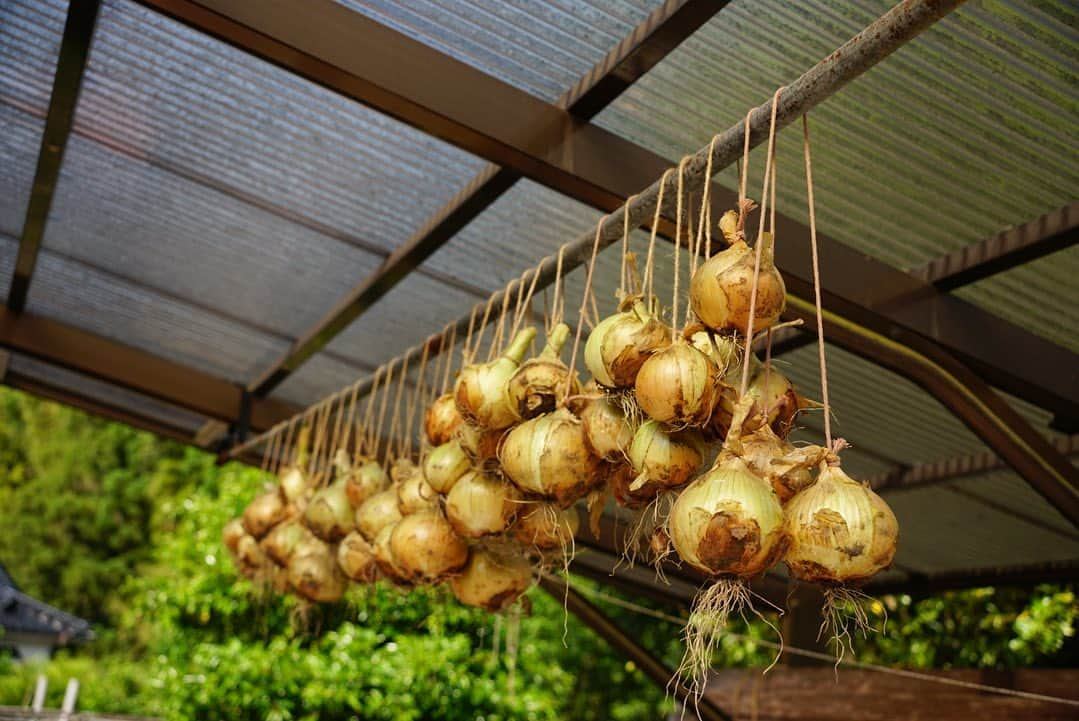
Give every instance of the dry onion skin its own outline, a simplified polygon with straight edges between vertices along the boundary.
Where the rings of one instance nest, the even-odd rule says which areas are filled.
[[[392,556],[406,579],[413,582],[434,583],[441,581],[464,566],[468,558],[468,547],[439,510],[422,510],[405,517],[394,527],[390,541]]]
[[[391,487],[374,495],[357,508],[355,514],[356,528],[368,541],[374,543],[382,530],[400,520],[402,516],[398,505],[397,488]]]
[[[353,530],[355,526],[354,509],[349,500],[346,488],[347,480],[341,479],[316,492],[306,507],[304,514],[304,523],[316,536],[328,542],[336,542]]]
[[[641,484],[634,485],[639,475],[628,461],[613,463],[607,463],[604,475],[616,501],[620,506],[634,510],[642,509],[667,488],[660,483],[646,480]]]
[[[524,357],[536,333],[534,328],[525,328],[518,333],[502,356],[488,363],[469,365],[460,372],[454,388],[454,396],[457,410],[467,423],[489,429],[503,429],[513,424],[516,418],[506,393],[507,384]]]
[[[585,365],[598,383],[607,388],[632,387],[642,365],[652,353],[670,344],[670,329],[661,322],[642,300],[637,300],[626,310],[605,318],[593,328],[586,342],[584,354]]]
[[[560,360],[560,353],[569,336],[569,326],[560,322],[550,331],[545,348],[539,355],[524,362],[513,374],[506,385],[507,401],[517,420],[527,420],[555,410],[565,398],[568,386],[571,395],[580,392],[576,379],[568,384],[569,368]]]
[[[541,502],[524,505],[512,530],[514,538],[527,548],[542,552],[566,549],[572,546],[580,523],[579,513],[574,505],[562,510],[554,503]]]
[[[288,582],[295,592],[310,601],[318,603],[330,603],[340,600],[347,587],[347,579],[338,565],[335,551],[332,546],[312,537],[300,544],[293,553],[288,565]]]
[[[603,480],[598,474],[600,459],[593,454],[585,438],[581,422],[566,409],[562,409],[524,422],[510,430],[501,447],[499,457],[503,473],[525,494],[553,501],[565,508],[584,496]]]
[[[699,433],[691,429],[677,432],[669,431],[657,421],[651,420],[641,424],[634,436],[629,452],[629,460],[637,476],[628,490],[636,491],[650,483],[669,489],[678,487],[689,481],[699,470],[704,460],[704,442]]]
[[[431,450],[423,462],[423,475],[429,485],[437,492],[443,495],[448,494],[456,483],[471,467],[471,460],[458,441],[451,440]]]
[[[626,457],[636,429],[619,407],[605,396],[599,397],[589,398],[580,412],[580,417],[588,443],[595,455],[609,461],[617,461]]]
[[[752,471],[771,485],[781,503],[785,504],[798,493],[811,485],[815,481],[810,469],[827,458],[827,449],[819,446],[806,446],[798,448],[777,436],[768,425],[740,438],[741,449],[738,454]]]
[[[461,537],[473,539],[503,533],[511,526],[520,505],[521,497],[517,489],[507,482],[482,472],[471,471],[456,481],[445,500],[445,515],[453,528]]]
[[[455,439],[460,443],[462,448],[475,464],[482,466],[493,460],[497,460],[498,452],[503,438],[507,433],[506,429],[499,429],[493,430],[477,428],[467,424],[462,424],[455,433]]]
[[[248,506],[243,513],[243,525],[245,530],[256,539],[262,538],[270,529],[288,517],[290,511],[283,497],[278,488],[273,488],[256,497]]]
[[[417,469],[412,475],[397,485],[398,506],[402,515],[406,516],[423,510],[437,507],[439,497],[435,490],[426,480],[421,472]]]
[[[311,533],[297,520],[288,520],[277,525],[263,538],[260,544],[266,554],[277,564],[283,566],[287,565],[297,547],[303,542],[311,538]]]
[[[792,576],[800,580],[825,584],[856,585],[862,584],[890,565],[896,551],[899,531],[896,517],[886,502],[867,485],[851,479],[837,466],[827,466],[820,474],[815,484],[795,496],[786,506],[787,534],[790,538],[790,546],[783,558]]]
[[[533,569],[523,554],[510,552],[499,553],[482,547],[477,547],[472,550],[467,563],[460,574],[450,579],[449,584],[456,598],[463,604],[481,608],[493,613],[501,611],[508,607],[530,588],[533,578]]]
[[[739,238],[727,248],[714,255],[699,267],[692,277],[690,284],[691,307],[696,315],[706,326],[718,332],[736,330],[744,336],[748,333],[756,251]],[[773,239],[770,233],[764,233],[757,291],[754,324],[755,332],[763,331],[776,323],[785,309],[786,290],[783,278],[774,264]]]
[[[447,393],[438,397],[425,411],[424,424],[424,430],[430,445],[437,446],[449,441],[458,427],[463,423],[463,419],[457,409],[453,394]]]
[[[346,490],[349,501],[353,507],[359,507],[364,501],[390,486],[390,478],[380,464],[370,459],[360,458],[347,475]]]
[[[704,425],[710,418],[720,390],[719,381],[719,368],[709,356],[683,340],[679,340],[649,356],[640,368],[635,381],[635,394],[641,409],[652,419],[677,428]]]
[[[342,540],[338,548],[337,555],[338,564],[344,573],[350,580],[360,583],[371,583],[376,579],[378,568],[375,559],[373,546],[360,533],[353,531]]]

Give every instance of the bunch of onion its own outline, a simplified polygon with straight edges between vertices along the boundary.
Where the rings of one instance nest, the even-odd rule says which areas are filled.
[[[641,424],[635,433],[629,449],[629,460],[636,475],[628,490],[634,492],[639,491],[649,484],[661,489],[675,489],[686,483],[697,473],[705,459],[705,443],[699,432],[693,429],[671,431],[658,421],[650,420]]]
[[[288,567],[288,585],[305,599],[318,603],[326,603],[338,601],[343,596],[347,586],[347,580],[337,563],[335,550],[331,545],[311,536],[296,546],[289,560]]]
[[[586,366],[598,384],[608,388],[625,388],[633,386],[639,370],[649,356],[670,344],[670,330],[657,316],[655,311],[638,298],[624,300],[621,311],[600,321],[591,331],[585,345],[584,358]]]
[[[356,530],[344,537],[338,547],[337,556],[338,564],[346,576],[353,581],[360,583],[371,583],[376,579],[378,568],[375,559],[373,546]]]
[[[351,467],[347,475],[346,492],[350,503],[354,508],[359,506],[370,497],[387,488],[390,484],[389,476],[377,461],[361,457]]]
[[[285,499],[279,487],[272,487],[261,494],[249,503],[242,516],[244,529],[256,539],[260,539],[275,526],[290,516],[292,512]]]
[[[468,545],[457,533],[438,508],[422,510],[405,516],[394,526],[390,539],[390,550],[394,561],[406,580],[417,583],[438,583],[462,568],[468,559]]]
[[[604,479],[599,475],[600,460],[591,450],[586,440],[582,424],[567,408],[561,409],[524,422],[511,429],[505,438],[498,454],[502,472],[526,495],[554,502],[564,508],[586,495]]]
[[[843,653],[845,639],[849,642],[851,625],[860,630],[868,630],[868,622],[860,604],[865,595],[856,589],[892,563],[897,547],[899,530],[897,519],[887,503],[866,484],[853,480],[843,472],[837,463],[833,465],[824,464],[816,482],[793,497],[786,507],[786,533],[791,541],[783,559],[793,577],[799,580],[822,584],[825,588],[824,624],[822,628],[835,641],[839,655]]]
[[[467,562],[461,572],[450,579],[449,584],[456,598],[463,604],[482,608],[492,613],[502,611],[523,595],[533,583],[533,569],[521,549],[476,546],[472,549]]]
[[[437,507],[439,496],[433,487],[428,483],[420,469],[415,467],[414,472],[396,485],[399,509],[402,515],[408,515],[423,510]]]
[[[701,265],[692,276],[690,287],[691,307],[698,318],[708,327],[719,332],[735,330],[745,336],[748,330],[756,255],[756,251],[739,238],[727,248],[714,255]],[[763,233],[760,266],[753,327],[757,331],[763,331],[777,322],[785,308],[785,287],[783,279],[774,263],[773,236],[769,233]]]
[[[679,673],[689,678],[695,690],[702,690],[714,646],[731,613],[740,614],[753,607],[747,581],[764,573],[775,564],[785,551],[787,543],[782,506],[770,485],[750,470],[743,460],[726,447],[711,470],[697,478],[680,494],[671,511],[667,527],[674,548],[684,562],[716,580],[695,599],[693,612],[685,630],[686,652]]]
[[[462,476],[453,486],[445,498],[445,516],[456,533],[465,538],[474,539],[503,533],[511,527],[521,502],[520,493],[515,487],[498,477],[479,471],[470,471]]]
[[[262,540],[260,544],[268,557],[281,566],[287,566],[295,550],[305,541],[311,538],[311,533],[299,520],[291,519],[283,522],[274,527]]]
[[[588,443],[594,454],[605,460],[615,462],[625,459],[635,431],[635,426],[626,416],[620,407],[604,394],[593,380],[586,387],[584,391],[586,399],[579,413]]]
[[[356,527],[363,537],[370,542],[374,543],[383,529],[394,524],[402,518],[398,504],[397,487],[391,487],[374,495],[358,507],[355,512],[355,519]]]
[[[438,397],[425,411],[424,424],[424,430],[429,443],[433,446],[437,446],[447,442],[453,437],[454,433],[463,422],[463,418],[458,411],[453,394],[447,393]]]
[[[318,490],[308,503],[304,512],[304,523],[316,536],[330,543],[338,541],[355,528],[354,508],[351,503],[347,489],[351,470],[346,453],[342,449],[339,453],[339,461],[336,477],[331,484]]]
[[[517,420],[526,420],[555,410],[566,397],[568,387],[570,396],[579,392],[577,381],[569,382],[569,370],[559,357],[569,335],[569,326],[560,322],[550,332],[544,349],[540,354],[524,362],[511,376],[506,386],[507,401]]]
[[[573,546],[575,536],[579,528],[579,513],[574,505],[564,509],[553,503],[545,502],[524,504],[512,529],[512,536],[526,548],[543,553],[550,551],[562,551]]]
[[[459,441],[451,440],[436,447],[429,452],[423,462],[423,475],[428,484],[437,492],[444,495],[450,492],[456,482],[470,470],[472,463]]]
[[[519,331],[501,357],[487,363],[469,365],[461,371],[455,384],[454,395],[457,410],[467,423],[487,429],[501,429],[512,425],[516,419],[514,411],[506,392],[507,384],[521,363],[536,333],[535,328],[527,328]]]
[[[679,336],[673,343],[649,356],[639,369],[634,386],[637,401],[641,409],[650,418],[675,428],[702,426],[709,420],[721,389],[719,368],[709,356]]]

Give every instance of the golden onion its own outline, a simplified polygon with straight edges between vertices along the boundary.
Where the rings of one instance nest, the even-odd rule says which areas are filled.
[[[406,516],[394,527],[390,541],[393,559],[409,581],[432,583],[440,581],[463,566],[468,560],[468,547],[439,510],[427,509]]]
[[[245,530],[256,539],[260,539],[274,526],[289,516],[290,510],[278,488],[273,488],[256,497],[248,506],[243,513],[243,525]]]
[[[401,514],[405,516],[423,510],[437,507],[439,496],[426,480],[418,468],[413,474],[397,485],[398,505]]]
[[[652,419],[676,427],[698,426],[704,424],[710,417],[719,392],[719,369],[709,356],[683,340],[678,340],[667,347],[654,353],[642,365],[635,380],[635,394],[641,409]]]
[[[637,300],[626,310],[612,315],[598,323],[592,330],[586,342],[584,353],[585,365],[598,383],[608,388],[629,387],[633,385],[640,367],[652,353],[670,344],[670,331],[641,300]]]
[[[370,542],[374,543],[380,532],[387,526],[395,523],[403,516],[399,510],[397,490],[394,486],[374,495],[356,509],[355,518],[357,530]]]
[[[304,541],[311,537],[310,532],[297,520],[287,520],[274,527],[262,540],[260,544],[266,554],[277,564],[283,566],[287,565],[296,548]]]
[[[317,491],[307,505],[303,516],[305,525],[318,537],[328,542],[336,542],[353,530],[355,526],[354,510],[349,500],[346,488],[347,480],[342,478]]]
[[[514,538],[527,548],[542,551],[560,550],[571,546],[579,527],[579,513],[574,505],[562,510],[555,504],[547,502],[524,504],[512,529]]]
[[[569,326],[560,322],[551,331],[544,349],[539,355],[526,361],[513,373],[506,386],[507,400],[517,420],[526,420],[555,410],[567,395],[567,384],[571,395],[580,392],[576,379],[568,385],[569,368],[560,360],[560,353],[569,335]]]
[[[466,538],[477,538],[502,533],[510,527],[516,515],[521,498],[517,489],[507,482],[482,472],[472,471],[463,475],[454,485],[446,497],[445,512],[447,519],[458,534]]]
[[[300,595],[310,601],[318,603],[328,603],[340,600],[347,587],[347,580],[337,563],[335,550],[330,545],[312,537],[297,546],[290,559],[288,566],[288,583]]]
[[[585,438],[581,422],[563,407],[556,412],[526,421],[510,430],[501,447],[499,457],[503,473],[524,493],[554,501],[564,508],[587,494],[601,479],[598,475],[600,460],[591,451]]]
[[[388,488],[390,484],[389,476],[377,461],[369,459],[359,459],[357,463],[352,467],[347,477],[346,492],[352,506],[358,508],[362,503],[375,494]]]
[[[691,307],[699,319],[707,326],[716,331],[736,330],[744,336],[748,331],[756,252],[742,240],[738,240],[727,248],[713,256],[700,266],[691,278],[690,289]],[[772,235],[766,232],[761,240],[763,244],[754,320],[754,332],[760,332],[775,324],[785,309],[785,287],[783,278],[774,264]]]
[[[224,543],[229,552],[235,555],[237,551],[240,541],[248,532],[244,529],[242,518],[234,518],[225,525],[222,533]]]
[[[617,461],[625,458],[635,430],[632,424],[619,407],[606,397],[594,397],[587,400],[580,412],[580,417],[589,446],[596,455],[608,461]],[[598,393],[598,387],[594,382],[589,384],[592,388],[586,389],[586,393]]]
[[[476,546],[472,551],[462,572],[450,579],[449,584],[456,598],[463,604],[481,608],[493,613],[505,609],[526,592],[532,583],[533,569],[522,553],[500,552]]]
[[[455,384],[454,395],[457,410],[467,423],[489,429],[501,429],[512,425],[516,419],[506,393],[507,384],[527,352],[528,347],[535,335],[535,328],[526,328],[519,332],[502,356],[488,363],[469,365],[461,371]]]
[[[637,491],[649,482],[667,489],[676,488],[689,481],[700,468],[704,460],[704,441],[698,432],[691,429],[677,432],[669,431],[657,421],[650,420],[641,424],[634,436],[629,451],[629,460],[637,476],[629,490]]]
[[[452,440],[431,450],[423,462],[423,474],[429,485],[437,492],[444,495],[450,492],[453,486],[471,467],[471,461],[458,441]]]
[[[342,540],[338,548],[337,557],[338,564],[346,576],[353,581],[361,583],[371,583],[376,579],[378,567],[375,559],[373,546],[358,532],[352,531]]]
[[[431,445],[437,446],[447,442],[452,438],[455,430],[463,423],[463,419],[457,409],[453,394],[447,393],[438,397],[425,411],[424,428],[427,438]]]

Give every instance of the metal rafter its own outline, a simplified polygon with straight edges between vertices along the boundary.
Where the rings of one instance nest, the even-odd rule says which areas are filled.
[[[267,395],[289,375],[376,303],[409,273],[419,269],[424,261],[516,183],[521,174],[495,164],[488,164],[452,199],[415,233],[392,253],[376,271],[358,284],[332,309],[309,330],[301,335],[292,346],[249,384],[249,391],[260,396]],[[669,0],[657,9],[572,88],[555,103],[556,107],[567,110],[575,117],[588,121],[728,3],[724,0]]]
[[[7,308],[17,312],[24,308],[60,172],[63,155],[73,122],[79,93],[101,0],[71,0],[63,33],[48,111],[42,136],[35,174],[7,300]]]

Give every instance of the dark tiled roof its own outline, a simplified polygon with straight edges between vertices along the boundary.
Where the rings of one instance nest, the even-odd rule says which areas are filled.
[[[9,632],[35,633],[54,635],[57,639],[57,643],[61,645],[92,640],[94,636],[88,621],[57,609],[20,591],[4,567],[0,563],[0,627]]]

